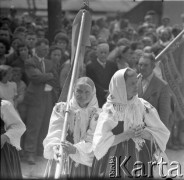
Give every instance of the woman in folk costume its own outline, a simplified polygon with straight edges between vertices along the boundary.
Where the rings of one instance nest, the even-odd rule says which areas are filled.
[[[95,130],[99,112],[98,103],[96,96],[96,90],[95,86],[93,82],[89,77],[83,77],[78,79],[74,88],[74,92],[72,98],[69,103],[70,103],[70,110],[68,128],[66,139],[66,142],[62,142],[62,146],[64,150],[70,157],[69,164],[69,176],[74,177],[89,177],[93,159],[94,155],[92,151],[92,142],[94,130]],[[53,110],[51,117],[48,133],[43,143],[44,147],[44,157],[47,159],[57,159],[58,150],[58,146],[61,142],[60,141],[64,120],[64,116],[66,107],[66,102],[61,102],[57,103]]]
[[[107,102],[105,103],[99,116],[98,122],[96,128],[93,139],[93,148],[95,157],[93,163],[91,176],[94,177],[134,177],[140,175],[140,170],[136,173],[132,172],[133,169],[135,169],[134,163],[140,161],[145,165],[145,172],[142,173],[148,173],[148,162],[152,161],[152,156],[155,151],[152,144],[154,144],[158,146],[157,150],[164,152],[166,148],[166,146],[170,133],[160,119],[157,112],[155,108],[150,105],[149,103],[142,99],[137,97],[137,75],[134,70],[129,68],[125,68],[117,71],[113,76],[110,82],[109,89],[110,93],[107,98]],[[125,169],[118,166],[124,161],[125,165],[128,171],[124,171]],[[117,167],[112,167],[113,162]]]
[[[8,178],[17,179],[22,178],[22,173],[21,169],[20,160],[18,152],[18,150],[21,150],[20,143],[21,136],[22,136],[26,129],[26,128],[20,117],[14,107],[9,101],[0,99],[0,109],[1,129],[1,168],[0,177],[4,179]]]

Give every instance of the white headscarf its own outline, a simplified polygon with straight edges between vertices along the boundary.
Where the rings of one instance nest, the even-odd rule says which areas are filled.
[[[127,99],[126,83],[124,78],[125,72],[129,69],[127,68],[124,69],[118,70],[113,76],[110,82],[109,89],[110,93],[108,97],[107,98],[107,103],[113,104],[114,109],[115,111],[114,113],[116,117],[117,117],[119,121],[124,121],[124,131],[125,131],[131,128],[134,128],[139,125],[143,126],[144,125],[143,118],[143,113],[144,107],[142,103],[141,104],[137,95],[135,96],[130,100]],[[133,141],[135,142],[136,146],[136,147],[139,151],[141,146],[144,141],[145,143],[144,139],[138,138],[134,138]]]
[[[85,108],[81,108],[77,102],[74,93],[73,95],[69,103],[70,103],[70,108],[75,111],[76,116],[76,120],[74,123],[74,118],[71,122],[70,120],[70,129],[73,133],[74,140],[74,144],[78,143],[81,140],[85,138],[86,132],[90,122],[89,123],[90,118],[89,116],[92,111],[93,110],[99,107],[96,95],[96,90],[95,86],[93,82],[90,78],[86,77],[83,77],[79,78],[77,83],[84,84],[86,84],[90,86],[93,90],[92,98],[91,99],[88,104]],[[92,83],[89,82],[91,81]]]

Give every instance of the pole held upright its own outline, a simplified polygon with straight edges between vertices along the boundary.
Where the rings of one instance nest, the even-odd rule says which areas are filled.
[[[65,115],[63,129],[61,137],[61,142],[64,142],[66,138],[67,128],[69,117],[69,102],[71,98],[73,93],[73,89],[77,74],[79,69],[79,64],[78,66],[80,59],[79,59],[81,48],[83,41],[84,38],[83,37],[85,24],[86,12],[88,12],[84,9],[81,9],[82,13],[80,26],[77,43],[76,49],[73,62],[73,66],[71,79],[68,93],[67,98],[67,103]],[[56,166],[55,177],[55,179],[59,179],[62,176],[66,176],[66,171],[64,170],[67,168],[63,166],[66,164],[63,163],[65,160],[64,152],[62,147],[60,144],[60,148],[59,148],[61,156],[59,157],[59,161]]]

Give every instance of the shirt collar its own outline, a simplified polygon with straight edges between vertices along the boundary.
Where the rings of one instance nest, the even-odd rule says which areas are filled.
[[[102,66],[105,67],[106,63],[107,62],[104,63],[102,62],[97,58],[98,63]]]
[[[36,58],[40,61],[38,62],[42,62],[44,60],[44,56],[43,58],[37,56],[36,52],[35,54]]]
[[[146,80],[146,81],[150,82],[154,74],[153,72],[146,78],[142,80]]]

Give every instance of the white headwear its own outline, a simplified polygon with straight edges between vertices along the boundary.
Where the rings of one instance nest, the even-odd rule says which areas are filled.
[[[90,120],[89,116],[91,111],[95,108],[95,109],[99,107],[96,95],[96,90],[95,86],[93,82],[90,78],[86,77],[80,77],[82,78],[78,79],[78,83],[80,81],[81,84],[88,84],[93,90],[92,98],[91,99],[88,104],[85,108],[81,108],[77,102],[74,93],[71,100],[70,101],[70,108],[75,111],[76,115],[76,122],[72,121],[71,120],[70,126],[70,130],[73,130],[74,142],[74,143],[78,143],[81,139],[85,138],[86,132],[90,122],[88,121]],[[92,83],[89,82],[91,81]]]
[[[110,94],[107,98],[107,102],[122,104],[122,105],[125,104],[126,106],[127,102],[127,98],[126,85],[124,78],[124,75],[126,71],[129,68],[125,68],[125,69],[118,70],[113,76],[111,79],[109,86],[109,90]]]

